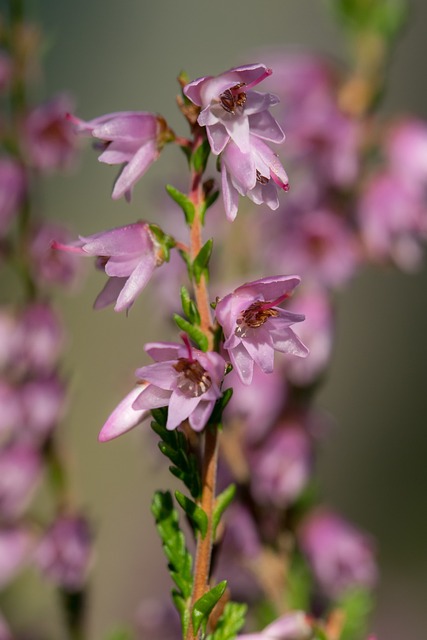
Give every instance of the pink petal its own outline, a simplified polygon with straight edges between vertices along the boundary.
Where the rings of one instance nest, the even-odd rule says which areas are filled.
[[[309,349],[304,344],[290,328],[276,333],[275,329],[270,332],[273,345],[275,350],[301,357],[306,357],[309,353]]]
[[[94,309],[97,310],[105,307],[116,302],[117,299],[126,282],[127,278],[109,278],[101,292],[98,295],[94,303]]]
[[[171,396],[171,392],[160,388],[150,383],[139,395],[134,402],[134,409],[144,409],[149,410],[167,406]]]
[[[149,410],[136,408],[133,406],[135,401],[141,393],[148,385],[147,382],[136,387],[121,401],[108,418],[101,430],[98,437],[99,442],[105,442],[111,440],[132,429],[142,422],[149,414]]]
[[[167,429],[172,430],[179,426],[183,421],[187,419],[197,406],[202,398],[198,397],[192,397],[188,398],[178,391],[174,391],[170,397],[169,406],[167,425],[166,424]]]
[[[209,419],[214,407],[215,401],[205,402],[207,401],[201,401],[198,405],[193,411],[189,417],[190,426],[196,431],[199,432],[204,428]]]
[[[229,352],[230,358],[234,368],[239,377],[243,383],[247,385],[251,384],[253,375],[253,369],[254,363],[252,359],[249,355],[244,346],[241,344]]]
[[[141,146],[141,147],[130,161],[124,168],[117,179],[113,189],[112,198],[114,199],[118,199],[126,193],[124,192],[131,190],[135,183],[147,170],[152,163],[157,159],[158,155],[157,145],[156,141],[150,140]]]
[[[127,280],[117,299],[117,302],[115,306],[115,311],[121,311],[131,306],[138,295],[146,285],[150,279],[155,268],[155,261],[154,256],[150,256],[142,260]]]
[[[276,120],[266,109],[250,116],[249,117],[249,121],[251,133],[252,134],[274,143],[282,143],[285,138],[285,134]]]

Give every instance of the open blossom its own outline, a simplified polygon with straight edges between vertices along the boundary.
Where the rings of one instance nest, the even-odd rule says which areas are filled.
[[[198,120],[199,126],[206,126],[207,134],[212,151],[216,156],[223,151],[230,139],[236,144],[243,153],[248,153],[251,145],[249,133],[272,142],[279,143],[284,140],[283,131],[268,110],[270,106],[277,104],[277,97],[269,93],[261,93],[251,90],[273,72],[263,64],[251,64],[234,68],[214,77],[210,76],[202,77],[184,86],[184,94],[195,104],[201,108]]]
[[[290,325],[305,320],[303,315],[289,312],[277,307],[280,303],[290,296],[300,281],[299,276],[273,276],[244,284],[220,300],[216,307],[216,316],[223,329],[225,339],[224,347],[228,352],[233,365],[243,383],[252,384],[254,362],[266,373],[273,372],[274,351],[284,352],[305,358],[309,351],[292,330]]]
[[[254,135],[250,135],[250,149],[245,153],[231,140],[226,147],[221,157],[222,187],[224,201],[227,218],[231,221],[235,219],[237,213],[239,194],[248,197],[257,204],[266,203],[270,209],[274,210],[278,208],[279,204],[277,193],[277,187],[287,192],[289,188],[287,175],[278,157],[265,143]]]
[[[145,287],[157,266],[163,262],[161,249],[149,227],[148,223],[141,221],[135,223],[105,231],[86,237],[80,236],[79,241],[66,245],[54,242],[53,247],[86,256],[96,256],[98,260],[98,266],[104,269],[109,279],[94,303],[95,309],[102,308],[115,302],[115,311],[122,311],[130,308],[139,294]]]
[[[115,183],[112,194],[113,199],[118,199],[124,195],[129,201],[134,185],[157,159],[163,146],[173,135],[162,117],[148,112],[127,111],[107,114],[88,121],[84,121],[70,116],[71,121],[75,124],[78,133],[89,135],[101,141],[102,145],[102,151],[98,161],[112,165],[120,164],[124,166]]]
[[[156,362],[135,371],[138,378],[151,383],[143,389],[134,402],[133,406],[137,409],[150,410],[156,408],[169,406],[167,428],[171,430],[179,426],[187,418],[191,427],[196,431],[201,431],[205,426],[213,410],[215,403],[222,395],[220,388],[225,372],[225,361],[219,354],[212,352],[205,353],[192,348],[186,338],[185,344],[181,345],[173,343],[151,343],[146,345],[145,350]]]
[[[247,634],[239,635],[237,639],[244,640],[308,640],[313,637],[313,631],[305,613],[301,611],[292,611],[285,614],[259,632]]]

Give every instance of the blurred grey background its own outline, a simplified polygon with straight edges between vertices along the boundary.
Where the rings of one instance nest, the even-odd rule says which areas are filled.
[[[425,299],[427,269],[411,277],[391,271],[364,272],[339,299],[338,340],[331,374],[319,400],[336,418],[337,428],[321,451],[320,476],[326,500],[375,536],[378,544],[382,577],[372,628],[381,640],[418,640],[425,636],[427,585],[427,385],[427,307]],[[215,0],[193,0],[144,2],[140,0],[41,0],[29,4],[48,36],[50,48],[46,59],[45,96],[65,90],[75,97],[77,113],[85,119],[113,111],[134,109],[161,112],[179,132],[185,130],[174,104],[177,74],[184,68],[191,78],[220,72],[244,61],[255,61],[254,49],[278,44],[323,51],[341,58],[346,55],[343,37],[328,12],[327,0]],[[70,411],[63,440],[67,443],[76,497],[93,519],[98,542],[98,554],[92,580],[91,611],[91,639],[97,640],[117,622],[132,624],[143,598],[162,593],[166,583],[164,562],[149,511],[150,498],[155,488],[166,488],[169,482],[151,439],[143,436],[146,425],[109,444],[97,444],[97,434],[107,416],[133,383],[133,370],[144,362],[143,342],[164,338],[160,309],[143,296],[127,316],[109,310],[93,313],[91,305],[102,284],[103,278],[91,271],[81,291],[74,296],[57,296],[71,338],[65,368],[71,380]],[[161,188],[178,167],[184,166],[178,150],[169,150],[137,188],[132,204],[111,201],[110,194],[116,170],[99,164],[89,148],[71,175],[49,179],[43,194],[49,217],[63,221],[77,233],[88,234],[140,218],[156,221],[156,211],[151,210],[147,189]],[[412,18],[393,58],[384,109],[385,113],[404,112],[427,116],[427,93],[422,65],[427,53],[425,37],[427,6],[424,0],[413,1]],[[56,620],[42,618],[38,602],[30,598],[28,616],[38,615],[40,627],[55,628]]]

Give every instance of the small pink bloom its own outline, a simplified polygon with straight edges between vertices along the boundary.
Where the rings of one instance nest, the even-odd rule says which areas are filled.
[[[139,409],[134,407],[135,401],[141,393],[147,387],[149,383],[141,383],[132,390],[119,404],[110,415],[100,432],[98,438],[99,442],[105,442],[113,439],[132,429],[138,425],[146,418],[150,416],[150,411],[145,409]]]
[[[134,402],[133,407],[138,410],[150,410],[156,408],[168,406],[167,428],[171,430],[179,426],[183,421],[188,419],[191,427],[196,431],[201,431],[208,421],[213,410],[215,403],[222,395],[220,388],[225,372],[225,361],[219,354],[212,352],[205,353],[192,348],[186,338],[184,345],[169,343],[151,343],[146,345],[145,350],[157,362],[137,370],[136,374],[139,379],[151,383],[142,390]]]
[[[386,139],[386,152],[389,163],[390,169],[397,179],[402,180],[411,188],[417,191],[423,190],[427,182],[427,122],[413,118],[400,121],[391,128]]]
[[[252,91],[253,87],[257,85],[270,75],[272,71],[262,64],[252,64],[231,69],[215,77],[210,76],[202,77],[187,84],[184,90],[185,95],[195,104],[202,108],[197,122],[202,126],[206,126],[207,134],[212,151],[216,156],[223,151],[230,139],[236,144],[243,153],[248,153],[250,148],[249,133],[269,141],[279,143],[284,140],[284,134],[279,125],[269,112],[269,107],[277,103],[278,99],[271,94]]]
[[[291,295],[300,280],[299,276],[273,276],[244,284],[220,300],[216,307],[216,316],[223,329],[225,341],[223,346],[228,352],[233,366],[244,384],[252,384],[254,362],[266,373],[273,372],[274,350],[302,357],[308,355],[308,350],[291,329],[290,325],[304,320],[304,316],[286,311],[276,306]]]
[[[31,162],[38,170],[47,171],[62,169],[68,166],[74,158],[76,149],[75,138],[72,125],[67,119],[65,115],[71,111],[71,100],[66,96],[60,95],[37,107],[27,117],[24,128],[24,142]]]
[[[308,435],[301,426],[296,423],[280,423],[275,429],[250,457],[251,465],[251,492],[260,504],[271,504],[279,508],[286,508],[298,498],[306,486],[310,477],[312,469],[312,445]]]
[[[29,530],[17,526],[13,527],[0,528],[0,589],[6,586],[15,577],[28,561],[29,557],[34,545],[34,539],[32,534]]]
[[[298,533],[298,537],[302,548],[308,559],[319,584],[327,595],[334,598],[342,594],[347,590],[354,587],[372,588],[377,580],[378,572],[374,557],[373,544],[370,538],[338,515],[325,509],[317,509],[304,519]]]
[[[310,640],[313,635],[313,631],[311,625],[309,624],[307,615],[301,611],[292,611],[285,614],[263,629],[261,632],[239,635],[237,640]]]
[[[47,303],[39,302],[27,306],[19,319],[19,323],[17,327],[17,332],[19,339],[19,346],[17,350],[15,366],[19,364],[19,368],[36,375],[45,375],[51,373],[56,366],[63,349],[65,340],[64,331],[53,309]]]
[[[69,287],[76,283],[80,274],[80,262],[77,256],[71,252],[58,252],[52,246],[53,240],[63,245],[71,241],[70,232],[62,226],[48,222],[44,222],[33,230],[29,248],[33,270],[33,275],[37,282],[42,286],[54,284]]]
[[[4,235],[8,230],[10,224],[16,216],[24,198],[26,186],[26,182],[24,172],[21,166],[13,160],[3,156],[0,160],[0,235]]]
[[[157,266],[163,262],[160,249],[147,223],[140,221],[133,224],[98,233],[87,237],[81,236],[78,242],[66,245],[57,242],[53,242],[53,247],[85,256],[96,256],[98,260],[98,266],[103,269],[109,278],[104,288],[98,296],[94,304],[95,309],[99,309],[115,302],[115,311],[122,311],[130,308],[139,294],[145,287]]]
[[[32,497],[38,485],[42,469],[42,464],[40,456],[36,450],[30,447],[23,445],[16,444],[0,450],[0,519],[10,521],[17,518],[22,514]]]
[[[44,378],[37,378],[26,382],[20,389],[20,395],[24,417],[22,431],[22,437],[31,443],[38,443],[43,442],[63,416],[66,408],[66,389],[64,383],[59,379],[57,375],[53,374]]]
[[[134,185],[157,159],[163,146],[172,135],[164,119],[157,115],[146,112],[127,111],[108,114],[86,122],[70,116],[70,120],[75,124],[78,133],[91,136],[101,141],[103,149],[98,161],[111,165],[120,164],[124,166],[115,183],[112,195],[113,199],[117,199],[124,195],[129,201]]]
[[[58,518],[44,536],[35,552],[35,560],[41,571],[56,585],[68,591],[79,591],[85,583],[90,566],[92,555],[92,536],[87,521],[84,517],[68,515]]]
[[[239,195],[247,196],[257,204],[265,203],[270,209],[274,210],[278,208],[279,204],[277,193],[277,187],[287,192],[289,188],[287,174],[283,168],[277,155],[261,140],[250,134],[250,144],[247,152],[243,153],[235,143],[230,140],[221,157],[222,167],[222,190],[227,218],[233,222],[237,214]]]

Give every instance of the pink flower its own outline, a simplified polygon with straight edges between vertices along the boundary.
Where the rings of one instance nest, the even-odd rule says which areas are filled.
[[[418,191],[424,187],[427,181],[427,126],[426,122],[414,118],[400,121],[390,130],[386,142],[386,151],[391,171],[399,180],[403,180],[408,186],[413,188]]]
[[[24,198],[26,186],[25,176],[22,167],[16,162],[6,157],[0,158],[0,235],[7,233],[9,226],[15,216],[16,216]]]
[[[239,635],[237,640],[311,640],[313,633],[312,628],[305,613],[301,611],[292,611],[285,614],[266,627],[261,632]]]
[[[140,221],[136,223],[106,231],[85,237],[80,236],[78,241],[72,244],[64,245],[57,242],[53,243],[54,248],[72,252],[82,255],[98,257],[98,266],[104,269],[109,278],[104,288],[96,299],[94,305],[95,309],[102,308],[115,302],[115,311],[122,311],[130,308],[139,294],[145,287],[157,266],[163,262],[160,247],[156,241],[147,222]]]
[[[75,137],[73,133],[73,127],[65,116],[71,109],[70,99],[66,96],[60,95],[47,102],[36,107],[27,117],[24,128],[24,141],[30,161],[36,168],[45,171],[61,169],[68,166],[74,157],[76,148]]]
[[[249,136],[250,143],[248,151],[244,153],[232,140],[228,143],[221,157],[222,169],[222,190],[227,218],[232,222],[235,218],[237,213],[239,194],[248,197],[257,204],[266,203],[270,209],[274,210],[278,208],[279,204],[277,193],[277,188],[288,191],[288,177],[277,156],[265,143],[254,135]]]
[[[198,119],[199,126],[206,126],[207,134],[212,151],[216,156],[223,151],[230,139],[236,144],[243,153],[248,153],[250,149],[250,143],[249,132],[268,141],[279,143],[285,139],[282,129],[268,111],[269,107],[277,103],[278,99],[271,94],[252,91],[252,88],[261,82],[273,72],[262,64],[251,64],[231,69],[215,77],[209,76],[200,78],[189,83],[184,89],[185,95],[195,104],[202,108]]]
[[[17,518],[22,514],[32,497],[37,487],[41,475],[42,467],[41,459],[39,453],[34,449],[24,445],[15,444],[0,450],[0,516],[2,520],[10,521]]]
[[[372,588],[376,582],[378,573],[374,558],[373,544],[371,539],[337,514],[327,510],[317,509],[305,518],[298,533],[299,540],[303,550],[307,557],[319,584],[326,594],[333,598],[339,596],[349,588],[358,587]]]
[[[141,383],[132,390],[119,404],[110,415],[99,433],[98,440],[102,443],[113,439],[132,429],[138,425],[146,418],[150,416],[150,411],[145,409],[139,409],[134,406],[135,401],[139,396],[143,390],[147,387],[149,383]]]
[[[17,332],[19,340],[19,344],[16,355],[15,365],[27,372],[37,375],[45,375],[51,373],[56,366],[64,346],[64,331],[58,318],[52,308],[46,303],[39,302],[28,305],[24,310],[17,326]]]
[[[54,284],[61,285],[68,287],[76,283],[80,270],[79,258],[74,253],[68,252],[59,252],[53,249],[52,245],[53,239],[64,245],[71,240],[69,231],[62,226],[48,222],[39,225],[33,230],[29,248],[33,269],[33,276],[41,286]]]
[[[205,426],[213,410],[215,403],[222,395],[220,388],[225,372],[225,361],[219,354],[212,352],[205,353],[191,347],[187,338],[183,338],[186,344],[182,345],[171,343],[151,343],[146,345],[145,350],[156,362],[135,371],[138,378],[151,383],[142,390],[134,402],[133,407],[139,410],[150,410],[156,408],[169,406],[167,428],[171,430],[179,426],[183,421],[188,419],[191,427],[196,431],[201,431]]]
[[[134,185],[157,159],[164,144],[174,136],[162,117],[148,112],[127,111],[108,114],[86,122],[70,116],[71,121],[75,124],[78,133],[89,135],[101,141],[102,152],[98,161],[112,165],[120,164],[124,165],[115,183],[112,195],[113,199],[118,199],[123,195],[130,200]]]
[[[302,492],[309,480],[312,468],[312,447],[309,436],[297,423],[289,422],[280,424],[255,451],[251,457],[251,492],[259,503],[263,505],[271,504],[279,508],[285,508],[294,502]]]
[[[55,584],[69,591],[77,591],[83,588],[90,565],[92,554],[92,536],[86,519],[80,516],[67,515],[60,517],[55,521],[41,541],[35,553],[36,563],[46,576]]]
[[[19,572],[27,562],[34,545],[34,540],[33,535],[29,530],[22,527],[14,526],[16,527],[8,527],[0,529],[0,589],[6,586]]]
[[[244,384],[252,384],[254,362],[266,373],[273,372],[274,350],[303,357],[308,354],[308,350],[290,328],[293,323],[303,321],[305,316],[285,311],[277,306],[291,294],[300,281],[299,276],[273,276],[244,284],[220,300],[216,307],[216,316],[223,329],[225,341],[223,346],[228,352],[233,366]]]

